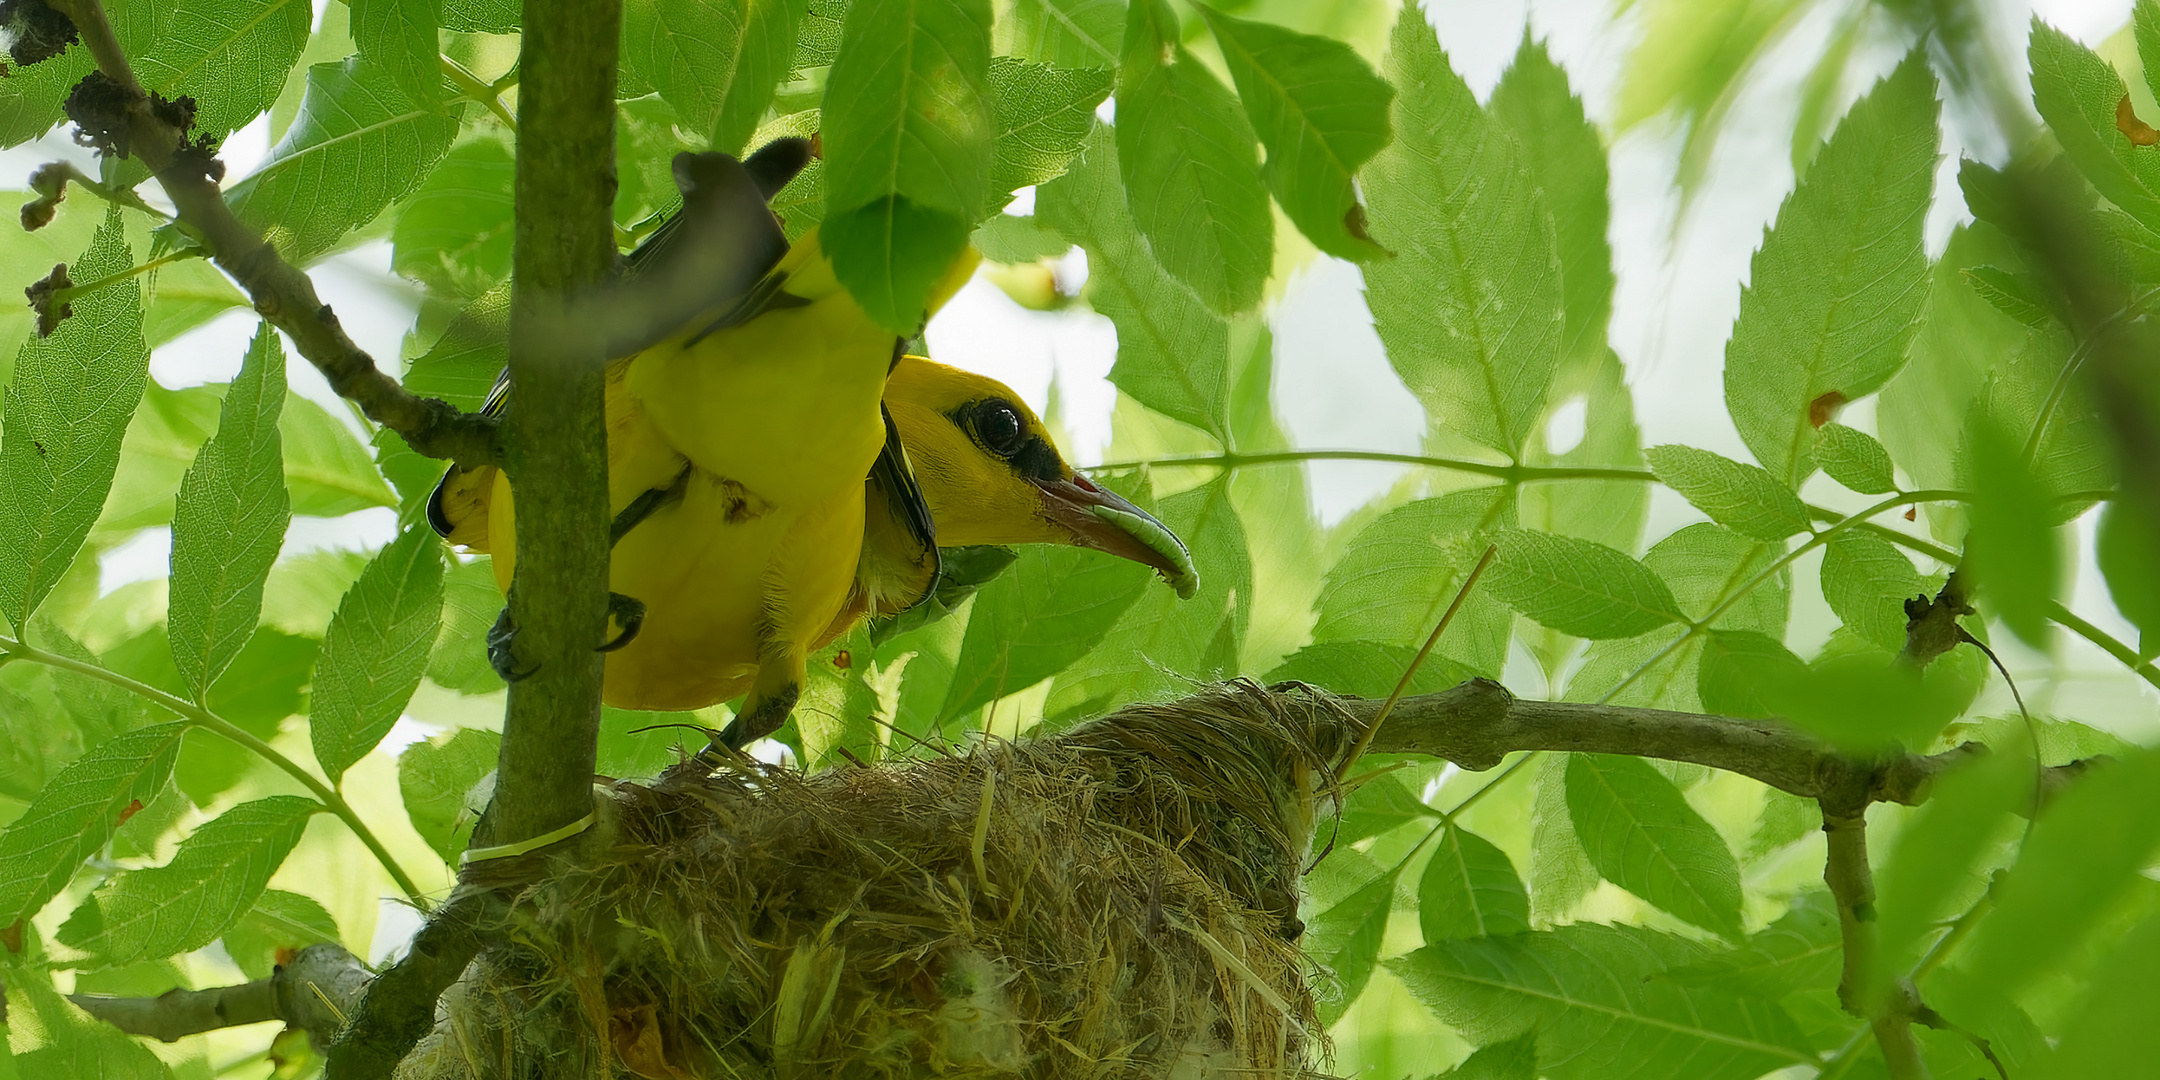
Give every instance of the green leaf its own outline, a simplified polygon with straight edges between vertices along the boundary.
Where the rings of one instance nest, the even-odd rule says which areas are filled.
[[[2106,61],[2069,36],[2036,18],[2032,20],[2028,49],[2034,103],[2068,157],[2102,195],[2150,228],[2160,228],[2160,159],[2149,148],[2135,147],[2117,128],[2117,109],[2128,93],[2122,79]]]
[[[1346,848],[1370,837],[1380,835],[1411,822],[1438,817],[1438,812],[1417,798],[1395,774],[1384,774],[1361,783],[1350,792],[1337,816],[1337,826],[1322,831],[1320,836],[1338,848]]]
[[[1316,997],[1321,1020],[1328,1024],[1339,1018],[1364,989],[1378,960],[1392,906],[1396,881],[1395,874],[1383,874],[1308,920],[1301,944],[1308,956],[1334,975],[1332,988],[1324,983]]]
[[[1884,494],[1896,489],[1892,461],[1880,442],[1865,433],[1838,423],[1827,423],[1816,430],[1814,448],[1815,459],[1826,474],[1850,490],[1867,494]]]
[[[1254,152],[1256,136],[1237,100],[1204,65],[1182,47],[1177,19],[1164,0],[1132,0],[1127,19],[1115,102],[1117,155],[1131,216],[1164,269],[1218,313],[1233,314],[1255,307],[1273,265],[1273,218]]]
[[[1702,621],[1721,605],[1731,604],[1709,624],[1720,629],[1753,630],[1780,639],[1785,635],[1790,597],[1790,571],[1782,570],[1752,585],[1784,551],[1783,543],[1748,539],[1718,525],[1706,522],[1689,525],[1660,541],[1645,554],[1642,564],[1670,587],[1683,613]],[[1667,651],[1677,632],[1670,630],[1633,639],[1594,642],[1566,687],[1569,700],[1603,700],[1611,693],[1613,703],[1692,711],[1704,708],[1695,695],[1700,676],[1698,665],[1707,639],[1699,635]],[[1614,687],[1632,675],[1634,680],[1614,693]],[[1662,652],[1665,657],[1652,665],[1650,661]]]
[[[2034,764],[2030,757],[2014,753],[1991,754],[1935,781],[1927,801],[1905,822],[1877,873],[1878,968],[1866,976],[1877,981],[1911,969],[1939,929],[1987,891],[1992,850],[2004,840],[2005,819],[2018,810],[2031,811]],[[1880,982],[1870,988],[1870,993],[1881,990]]]
[[[1606,154],[1597,129],[1586,119],[1581,102],[1569,86],[1566,72],[1551,60],[1545,45],[1526,34],[1513,61],[1493,91],[1487,107],[1492,119],[1512,135],[1552,217],[1564,289],[1563,358],[1580,359],[1602,355],[1615,283],[1608,232],[1610,214]]]
[[[1778,640],[1754,631],[1711,630],[1703,641],[1697,677],[1697,693],[1704,710],[1721,716],[1744,719],[1769,718],[1776,709],[1763,687],[1800,678],[1806,665]]]
[[[1956,665],[1933,663],[1925,674],[1896,662],[1893,656],[1879,651],[1840,655],[1825,654],[1797,682],[1789,684],[1765,683],[1761,691],[1779,716],[1838,745],[1857,750],[1879,750],[1891,742],[1910,747],[1928,746],[1945,725],[1955,718],[1970,699],[1970,689],[1956,686]]]
[[[226,953],[249,979],[267,979],[273,974],[281,951],[298,949],[321,942],[337,943],[341,939],[335,922],[322,905],[310,897],[277,889],[265,889],[251,908],[221,936]]]
[[[1874,534],[1858,530],[1848,530],[1834,535],[1826,546],[1820,577],[1823,596],[1843,623],[1869,642],[1893,652],[1902,649],[1906,641],[1908,620],[1903,602],[1925,592],[1919,573],[1908,558],[1890,542]]]
[[[78,1080],[92,1076],[101,1080],[173,1080],[171,1069],[141,1042],[100,1024],[82,1024],[47,1033],[53,1041],[10,1062],[20,1080]]]
[[[1085,250],[1088,261],[1088,295],[1091,305],[1117,328],[1118,354],[1109,378],[1140,404],[1225,440],[1229,369],[1228,324],[1163,269],[1138,234],[1118,180],[1118,153],[1107,130],[1098,130],[1088,141],[1078,162],[1062,177],[1041,187],[1037,202],[1038,220]]]
[[[199,701],[253,634],[260,613],[264,580],[279,551],[289,519],[278,425],[285,394],[284,357],[275,330],[263,322],[223,401],[218,432],[206,443],[182,482],[172,525],[170,636],[173,658],[190,697]]]
[[[2020,275],[1991,266],[1972,266],[1961,271],[1976,293],[2003,314],[2032,329],[2047,329],[2055,318],[2040,296],[2037,284]]]
[[[996,27],[998,53],[1067,68],[1114,68],[1127,17],[1125,0],[1014,0],[1008,17],[1002,12]]]
[[[1966,562],[1979,586],[1980,599],[2024,641],[2045,649],[2049,634],[2048,605],[2057,592],[2062,569],[2062,557],[2055,525],[2058,518],[2051,494],[2026,465],[2020,446],[1994,425],[1981,422],[1968,444],[1974,488]]]
[[[2094,543],[2098,566],[2107,583],[2111,600],[2119,612],[2141,631],[2139,654],[2148,658],[2160,652],[2160,561],[2156,561],[2153,553],[2160,552],[2160,534],[2151,518],[2130,504],[2120,501],[2110,503],[2101,514]]]
[[[484,134],[457,145],[407,200],[392,229],[394,271],[454,296],[477,296],[507,278],[510,272],[514,159],[508,146],[499,138]]]
[[[1267,153],[1262,173],[1285,214],[1321,251],[1347,259],[1367,260],[1386,254],[1364,234],[1364,213],[1353,186],[1354,175],[1390,138],[1387,107],[1395,92],[1346,43],[1269,24],[1235,18],[1204,4],[1197,7],[1212,31],[1252,125]]]
[[[827,84],[822,135],[826,213],[820,235],[838,276],[877,323],[899,334],[912,335],[920,328],[930,290],[964,248],[968,232],[981,215],[991,167],[994,124],[986,91],[991,17],[988,0],[899,0],[850,5],[842,43]]]
[[[1813,432],[1838,405],[1876,391],[1900,369],[1926,295],[1927,264],[1922,245],[1922,226],[1933,185],[1938,142],[1934,77],[1916,53],[1854,106],[1780,210],[1774,226],[1756,253],[1726,353],[1725,398],[1736,427],[1759,463],[1783,484],[1795,488],[1813,469]]]
[[[478,410],[507,362],[510,291],[506,283],[493,288],[469,301],[452,319],[428,351],[412,361],[402,381],[409,390],[418,395],[439,397],[466,411]]]
[[[1162,500],[1155,515],[1187,543],[1200,577],[1199,590],[1182,600],[1167,585],[1149,585],[1098,647],[1060,674],[1045,707],[1045,715],[1060,721],[1099,713],[1114,705],[1180,691],[1196,680],[1209,681],[1233,677],[1251,619],[1254,576],[1245,531],[1223,478]]]
[[[1510,528],[1494,535],[1499,552],[1484,581],[1494,594],[1537,622],[1569,634],[1592,639],[1634,637],[1682,617],[1669,588],[1656,574],[1622,552],[1588,541]]]
[[[433,111],[409,99],[382,69],[359,58],[311,66],[299,115],[257,171],[228,188],[227,197],[238,217],[249,226],[267,232],[287,259],[304,264],[333,249],[345,236],[419,185],[446,152],[459,126],[455,112]]]
[[[1510,455],[1520,454],[1536,433],[1562,346],[1566,299],[1552,217],[1507,130],[1489,118],[1449,63],[1421,9],[1406,6],[1397,23],[1384,69],[1398,91],[1391,111],[1395,140],[1375,156],[1362,175],[1374,240],[1396,255],[1364,267],[1368,304],[1392,366],[1426,409],[1431,426]]]
[[[415,830],[445,862],[454,862],[467,845],[484,800],[473,800],[475,786],[496,769],[502,737],[494,732],[466,729],[439,743],[428,740],[416,741],[399,754],[398,762],[399,784],[405,808]]]
[[[288,71],[299,58],[312,30],[313,6],[305,0],[178,0],[160,14],[156,43],[145,52],[130,52],[135,72],[146,89],[158,91],[166,97],[192,96],[197,103],[193,131],[217,138],[246,124],[274,102],[284,85]],[[433,57],[432,33],[428,52]]]
[[[1141,565],[1073,547],[1032,545],[1022,548],[1017,562],[976,594],[964,640],[939,716],[940,724],[1001,696],[1021,691],[1062,670],[1097,646],[1148,587],[1154,575]]]
[[[776,85],[784,80],[796,47],[796,25],[806,10],[805,0],[629,0],[623,11],[623,55],[625,65],[650,84],[690,130],[710,137],[712,149],[740,154],[770,102]]]
[[[441,629],[426,670],[427,677],[438,685],[467,695],[491,693],[505,686],[487,658],[485,638],[504,606],[503,593],[498,589],[491,559],[481,558],[463,562],[453,560],[444,578],[444,608]]]
[[[520,0],[440,0],[443,28],[468,33],[510,34],[519,32],[522,22],[522,5]]]
[[[1437,1080],[1537,1080],[1537,1042],[1534,1032],[1515,1038],[1483,1046],[1451,1070],[1441,1075]]]
[[[1654,977],[1670,966],[1695,960],[1702,950],[1689,942],[1631,927],[1576,925],[1550,932],[1438,942],[1386,963],[1418,999],[1467,1039],[1487,1044],[1536,1030],[1540,1073],[1551,1080],[1643,1080],[1684,1075],[1691,1080],[1751,1080],[1770,1070],[1817,1061],[1791,1017],[1770,1001],[1724,988],[1698,988]]]
[[[1572,824],[1590,861],[1603,877],[1683,920],[1729,938],[1741,937],[1741,888],[1737,862],[1718,832],[1695,811],[1671,781],[1640,758],[1579,753],[1569,757],[1566,775],[1567,803]]]
[[[324,633],[343,594],[359,576],[369,561],[364,553],[330,549],[315,551],[282,559],[272,567],[265,585],[264,624],[287,633],[319,638]]]
[[[2149,1069],[2160,1053],[2160,1039],[2149,1019],[2160,1003],[2152,973],[2160,963],[2160,919],[2148,918],[2108,953],[2095,976],[2081,985],[2083,999],[2070,1010],[2052,1062],[2034,1074],[2046,1080],[2082,1080],[2089,1077],[2132,1076]]]
[[[1808,529],[1810,520],[1807,510],[1793,492],[1765,470],[1692,447],[1668,444],[1649,448],[1645,453],[1656,477],[1718,523],[1745,535],[1765,540],[1780,540]]]
[[[1528,894],[1507,855],[1488,841],[1453,824],[1447,824],[1427,862],[1419,887],[1419,922],[1427,944],[1454,939],[1523,933],[1529,930]]]
[[[1551,467],[1622,467],[1642,464],[1641,436],[1623,366],[1608,348],[1591,358],[1573,357],[1556,373],[1543,438],[1533,438],[1523,463]],[[1517,516],[1523,528],[1581,538],[1630,553],[1641,546],[1653,486],[1636,480],[1615,479],[1533,484],[1519,488]],[[1532,630],[1522,639],[1548,673],[1556,673],[1574,658],[1574,640],[1552,630]],[[1580,440],[1561,453],[1551,452],[1562,411],[1580,409],[1582,432]]]
[[[272,796],[236,806],[198,828],[182,842],[168,865],[123,873],[95,895],[97,919],[92,919],[87,904],[60,929],[59,939],[96,955],[107,966],[186,953],[215,940],[253,907],[271,876],[299,840],[309,818],[324,808],[312,799],[296,796]]]
[[[146,381],[148,353],[141,332],[140,286],[130,279],[73,299],[73,314],[48,337],[28,340],[17,355],[0,431],[0,559],[0,610],[20,635],[29,618],[68,569],[99,513],[117,469],[123,437]],[[70,268],[73,279],[88,283],[131,267],[119,208],[111,208],[88,251]]]
[[[1993,892],[1994,908],[1978,929],[1965,954],[1967,971],[2011,995],[2070,956],[2100,921],[2103,912],[2141,882],[2140,870],[2149,864],[2160,839],[2160,755],[2148,750],[2116,761],[2071,785],[2046,806],[2019,858]]]
[[[1796,897],[1786,914],[1732,950],[1712,954],[1696,962],[1672,969],[1665,977],[1684,983],[1727,986],[1774,1001],[1799,992],[1834,990],[1841,973],[1843,946],[1835,904],[1826,892],[1811,891]]]
[[[171,777],[185,724],[171,723],[135,729],[102,743],[53,778],[0,837],[0,921],[2,927],[34,914],[65,885],[82,861],[99,851],[129,815],[156,797]]]
[[[416,526],[382,549],[343,597],[325,633],[317,665],[311,716],[311,736],[317,761],[334,783],[376,745],[395,723],[419,682],[440,625],[443,568],[440,540],[428,529]]]
[[[1286,681],[1304,682],[1338,694],[1372,698],[1386,698],[1415,658],[1416,651],[1412,646],[1369,641],[1337,640],[1311,643],[1299,649],[1266,674],[1261,681],[1270,684]],[[1428,655],[1412,676],[1407,695],[1436,693],[1476,676],[1475,672],[1457,662],[1438,655]]]
[[[279,425],[285,459],[285,472],[294,514],[333,517],[367,508],[397,506],[396,498],[349,427],[311,399],[295,396],[288,398]]]
[[[385,71],[393,85],[411,101],[425,107],[434,107],[442,97],[444,79],[437,40],[437,29],[442,20],[440,0],[351,0],[349,29],[358,47],[361,58]]]
[[[1046,183],[1064,173],[1096,125],[1095,110],[1111,90],[1110,72],[1096,69],[1067,70],[1000,56],[992,58],[988,79],[996,126],[986,209],[994,213],[1010,202],[1011,194],[1019,188]]]
[[[1530,808],[1531,850],[1529,877],[1533,918],[1541,925],[1567,921],[1566,917],[1600,881],[1576,837],[1566,805],[1565,785],[1566,753],[1547,754],[1535,764],[1535,776]]]
[[[1363,640],[1412,647],[1422,643],[1478,558],[1492,530],[1513,525],[1512,501],[1504,487],[1485,487],[1407,503],[1384,514],[1354,536],[1327,573],[1317,603],[1316,642]],[[1512,617],[1490,590],[1490,571],[1465,604],[1438,650],[1480,674],[1497,678],[1504,660]]]
[[[1061,257],[1072,248],[1073,244],[1032,215],[1022,216],[1001,213],[992,216],[972,233],[971,242],[988,261],[1010,265],[1028,264]]]

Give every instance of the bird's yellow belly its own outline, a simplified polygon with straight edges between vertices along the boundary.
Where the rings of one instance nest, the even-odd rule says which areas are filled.
[[[777,506],[817,504],[843,489],[858,491],[884,440],[879,405],[895,339],[859,318],[837,318],[829,305],[850,302],[843,294],[802,307],[769,311],[748,323],[713,334],[685,349],[678,341],[658,345],[630,361],[624,385],[666,442],[704,471],[729,478]]]
[[[837,618],[851,591],[863,528],[860,488],[807,508],[774,507],[745,501],[739,489],[701,470],[691,470],[680,501],[663,507],[632,529],[612,550],[609,588],[646,604],[645,618],[634,641],[607,656],[602,699],[618,708],[687,712],[743,695],[767,665],[796,665]],[[496,574],[505,591],[514,568],[514,545],[505,534],[496,543]],[[496,507],[508,510],[511,500],[506,484],[496,491]],[[512,514],[500,515],[503,529],[514,528]]]

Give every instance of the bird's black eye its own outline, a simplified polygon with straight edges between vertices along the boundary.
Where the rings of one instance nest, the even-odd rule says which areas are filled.
[[[1025,427],[1017,410],[1008,402],[993,399],[979,403],[973,408],[973,425],[976,434],[986,448],[1002,457],[1010,457],[1022,449],[1026,435]]]

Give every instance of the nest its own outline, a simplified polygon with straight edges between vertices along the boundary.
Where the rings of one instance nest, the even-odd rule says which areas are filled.
[[[981,744],[969,753],[811,775],[744,764],[714,774],[679,768],[650,785],[617,783],[600,829],[527,891],[444,1005],[436,1028],[398,1071],[403,1080],[515,1075],[508,1059],[549,1062],[545,1074],[655,1078],[940,1077],[1304,1077],[1322,1050],[1296,918],[1300,862],[1310,846],[1314,798],[1344,742],[1344,720],[1321,696],[1236,682],[1173,703],[1135,707],[1045,738]]]

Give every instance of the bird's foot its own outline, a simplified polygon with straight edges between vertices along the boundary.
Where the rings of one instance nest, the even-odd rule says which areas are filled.
[[[714,765],[740,753],[745,746],[778,730],[785,724],[799,696],[799,688],[790,685],[774,695],[759,698],[751,703],[722,730],[713,734],[708,747],[696,756],[701,764],[709,762]]]
[[[623,594],[610,592],[607,609],[610,619],[622,628],[616,635],[597,647],[596,651],[604,653],[616,651],[629,645],[640,632],[647,609],[643,601]]]
[[[491,667],[507,683],[519,682],[538,670],[538,665],[521,670],[517,668],[514,645],[518,627],[507,605],[485,635],[486,652]]]

